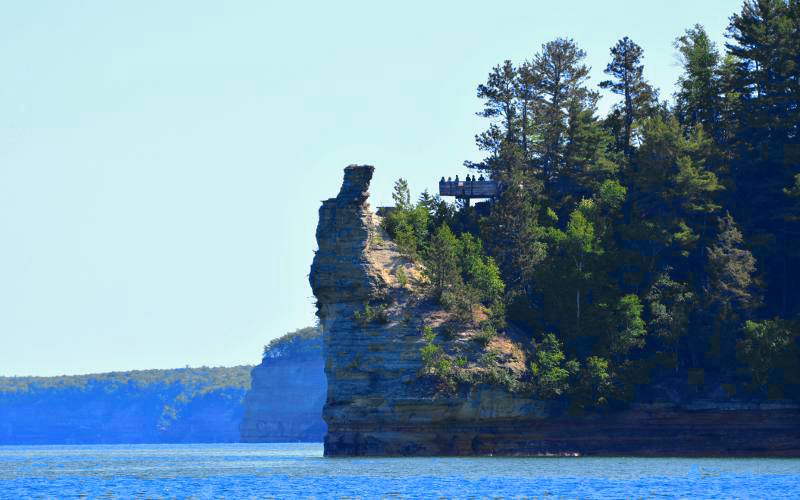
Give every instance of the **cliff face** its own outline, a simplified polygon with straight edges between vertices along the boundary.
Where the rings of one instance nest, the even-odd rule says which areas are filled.
[[[325,455],[460,455],[483,454],[524,455],[549,454],[741,455],[800,456],[800,412],[793,406],[767,405],[701,404],[653,403],[610,414],[569,416],[562,403],[542,401],[510,392],[501,386],[483,385],[443,392],[425,375],[420,351],[426,342],[421,333],[424,326],[440,327],[448,314],[416,296],[413,291],[420,280],[420,269],[403,257],[381,231],[378,218],[370,211],[367,201],[373,166],[350,166],[345,169],[344,181],[338,196],[323,202],[317,233],[318,249],[311,269],[310,282],[317,300],[318,314],[323,332],[323,351],[328,388],[323,417],[328,426]],[[464,342],[470,332],[455,330],[441,344]],[[408,279],[401,284],[397,277],[401,267]]]
[[[242,442],[318,442],[323,440],[327,428],[321,416],[327,388],[321,351],[321,336],[317,332],[309,338],[300,339],[287,348],[286,343],[274,345],[266,352],[263,362],[252,370],[252,385],[245,398],[244,413],[240,429]]]
[[[484,387],[467,395],[441,394],[432,380],[421,375],[423,367],[420,351],[425,342],[420,333],[424,325],[439,325],[446,315],[443,311],[414,295],[412,291],[420,281],[420,269],[401,255],[381,231],[378,218],[371,212],[367,203],[369,183],[373,173],[372,166],[350,166],[345,169],[344,181],[338,197],[323,201],[317,233],[318,249],[311,269],[310,282],[317,300],[318,314],[323,331],[325,367],[328,383],[328,393],[323,415],[328,427],[325,445],[326,455],[407,454],[463,454],[487,452],[474,426],[481,422],[501,422],[527,415],[540,415],[543,409],[542,402],[516,396],[498,388]],[[370,320],[365,312],[366,306],[374,311],[383,309],[385,317]],[[402,267],[409,284],[401,284],[396,276]]]

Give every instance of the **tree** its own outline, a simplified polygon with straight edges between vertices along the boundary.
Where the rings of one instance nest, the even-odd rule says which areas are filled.
[[[599,184],[615,177],[619,170],[618,162],[612,150],[613,138],[596,117],[594,105],[590,107],[583,107],[579,101],[573,100],[569,106],[568,115],[568,126],[566,132],[566,142],[564,152],[564,170],[562,176],[565,186],[561,193],[567,196],[560,202],[565,203],[573,202],[583,197],[588,197],[597,189]]]
[[[410,190],[407,182],[404,178],[400,178],[395,182],[392,197],[395,203],[395,208],[398,210],[409,210],[412,208]]]
[[[603,357],[595,356],[590,356],[586,360],[582,369],[580,379],[582,392],[587,393],[589,399],[588,403],[592,406],[604,406],[607,402],[607,398],[610,393],[612,379],[609,368],[609,361]]]
[[[540,237],[537,217],[534,206],[533,193],[538,192],[538,182],[525,174],[521,168],[515,168],[506,182],[506,187],[492,207],[490,215],[483,221],[481,230],[482,236],[487,243],[489,252],[494,258],[500,269],[503,279],[512,292],[525,292],[528,282],[535,268],[545,257],[545,246]]]
[[[505,286],[500,276],[500,271],[492,258],[486,256],[483,247],[482,241],[469,233],[463,233],[459,239],[461,246],[460,250],[462,275],[464,282],[475,289],[481,301],[490,305],[502,300]]]
[[[570,106],[577,102],[583,107],[588,107],[588,100],[594,96],[585,88],[585,83],[588,78],[588,68],[583,62],[586,55],[584,51],[578,48],[572,39],[559,38],[543,45],[540,53],[536,54],[532,60],[524,65],[524,82],[532,87],[538,99],[535,121],[538,125],[536,129],[531,131],[535,136],[531,138],[532,148],[536,157],[536,161],[541,168],[545,185],[553,183],[564,166],[564,146]]]
[[[517,136],[516,130],[517,112],[516,98],[517,94],[517,70],[509,59],[500,66],[494,67],[489,75],[487,82],[478,86],[477,96],[484,100],[484,109],[477,115],[489,118],[499,118],[503,126],[502,132],[505,140],[513,142]],[[493,140],[485,144],[494,144]]]
[[[431,239],[425,258],[426,273],[431,282],[433,295],[437,300],[441,299],[443,292],[461,282],[458,263],[459,259],[459,245],[458,240],[447,225],[443,224],[436,231]]]
[[[787,364],[796,364],[796,349],[793,348],[792,341],[797,336],[797,332],[792,330],[797,326],[787,321],[777,318],[758,322],[749,320],[745,322],[743,329],[743,339],[737,344],[737,358],[744,363],[748,372],[752,378],[752,386],[759,387],[766,383],[770,372],[781,365],[782,358],[788,357],[787,355],[795,354],[794,359],[789,359]]]
[[[686,283],[675,281],[671,275],[673,269],[667,268],[662,272],[651,286],[645,297],[649,319],[647,323],[647,329],[653,336],[661,341],[665,348],[673,352],[676,374],[681,366],[681,360],[679,354],[680,342],[688,333],[690,315],[696,302],[695,294],[691,291]]]
[[[632,135],[633,125],[636,120],[648,115],[656,100],[656,93],[643,77],[643,71],[644,67],[642,63],[643,49],[626,36],[610,49],[612,59],[604,71],[615,79],[601,82],[599,87],[609,89],[612,93],[623,96],[623,102],[618,108],[623,118],[623,128],[620,143],[625,156],[630,160],[632,149]]]
[[[580,333],[581,313],[581,284],[587,279],[586,268],[587,260],[590,256],[601,254],[603,250],[598,239],[595,234],[595,227],[589,218],[596,205],[590,200],[583,200],[578,207],[571,213],[564,237],[564,247],[574,263],[578,284],[575,290],[575,302],[576,328]]]
[[[676,95],[676,114],[682,122],[692,127],[700,125],[717,140],[721,140],[717,132],[721,114],[722,100],[722,89],[718,68],[720,64],[720,57],[719,53],[703,27],[699,24],[688,30],[681,37],[677,38],[674,45],[681,55],[681,62],[685,73],[678,78],[678,91]]]
[[[800,294],[795,284],[800,275],[800,221],[794,218],[798,207],[781,193],[792,181],[793,176],[800,172],[800,80],[796,77],[800,69],[800,44],[798,34],[800,22],[800,7],[796,0],[746,0],[739,12],[731,16],[726,47],[733,60],[731,79],[732,91],[738,98],[737,126],[733,144],[736,157],[731,169],[733,182],[738,190],[730,200],[730,207],[748,237],[756,241],[774,241],[768,245],[754,245],[753,249],[766,277],[769,311],[785,317],[800,312]]]
[[[616,307],[617,327],[611,340],[611,352],[615,354],[619,359],[624,361],[631,349],[644,347],[645,343],[645,337],[647,333],[644,320],[642,318],[643,306],[638,296],[634,294],[629,294],[620,298]]]
[[[569,377],[577,373],[581,367],[575,359],[565,362],[565,358],[560,341],[553,333],[547,333],[543,338],[541,342],[536,345],[535,360],[531,364],[531,372],[533,376],[535,388],[539,396],[546,399],[557,397],[565,393],[569,388]]]
[[[706,288],[707,298],[718,307],[721,317],[726,318],[738,311],[743,312],[753,309],[758,304],[758,298],[755,292],[756,284],[753,276],[756,269],[756,262],[749,250],[743,248],[743,238],[730,213],[720,218],[719,231],[714,244],[707,250],[710,281]]]

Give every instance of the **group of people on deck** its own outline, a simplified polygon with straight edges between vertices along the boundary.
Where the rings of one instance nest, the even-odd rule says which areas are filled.
[[[482,174],[476,179],[474,175],[473,176],[467,175],[465,181],[466,182],[484,181],[486,180]],[[446,182],[444,176],[441,178],[440,183],[449,182],[455,182],[457,183],[461,181],[459,181],[459,177],[457,174],[454,181],[451,177],[448,177]]]

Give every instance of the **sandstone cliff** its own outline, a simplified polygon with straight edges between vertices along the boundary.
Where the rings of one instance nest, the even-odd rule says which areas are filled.
[[[283,336],[266,347],[263,362],[252,370],[252,384],[244,399],[244,412],[240,429],[242,442],[318,442],[323,440],[327,428],[321,416],[327,388],[323,365],[321,336],[316,328],[308,328]]]
[[[329,428],[325,440],[325,455],[457,455],[480,454],[528,455],[547,454],[736,455],[800,455],[800,414],[796,407],[776,404],[748,404],[659,401],[608,414],[571,415],[560,401],[546,402],[513,392],[499,384],[475,384],[444,392],[426,375],[420,352],[426,342],[421,332],[426,327],[441,329],[449,314],[414,293],[421,278],[420,268],[403,257],[381,231],[378,220],[367,204],[369,184],[375,168],[352,165],[346,168],[339,196],[322,202],[317,231],[318,248],[309,277],[316,298],[322,333],[328,391],[323,416]],[[474,335],[467,325],[450,326],[447,338],[435,340],[443,350],[461,352]],[[504,353],[507,371],[526,362],[525,354],[515,347],[511,338],[499,338],[497,349]],[[407,279],[397,279],[400,268]]]

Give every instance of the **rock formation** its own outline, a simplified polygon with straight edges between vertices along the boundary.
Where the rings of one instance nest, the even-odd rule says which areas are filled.
[[[420,352],[425,343],[422,327],[440,325],[446,312],[413,294],[421,276],[419,267],[403,257],[380,229],[378,217],[371,212],[367,203],[369,186],[374,167],[350,165],[345,170],[344,181],[337,197],[324,201],[319,211],[318,248],[310,273],[310,282],[316,298],[322,333],[328,391],[323,416],[329,428],[325,440],[325,455],[467,455],[478,454],[523,455],[559,454],[652,455],[749,455],[800,456],[800,413],[794,405],[659,401],[605,414],[571,415],[561,401],[544,402],[494,385],[477,385],[444,392],[425,374]],[[442,344],[462,342],[469,332],[456,331]],[[398,280],[398,270],[402,268],[407,279]]]
[[[321,337],[316,329],[308,328],[283,337],[268,346],[263,361],[252,370],[252,385],[244,400],[244,413],[240,429],[242,442],[321,442],[327,430],[321,416],[327,388],[321,351]]]

